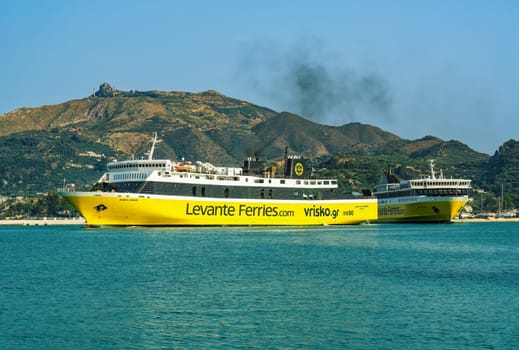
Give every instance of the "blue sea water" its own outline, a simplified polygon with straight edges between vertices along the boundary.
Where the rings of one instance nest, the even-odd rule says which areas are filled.
[[[335,227],[293,228],[111,228],[93,229],[80,226],[0,227],[0,349],[515,349],[519,344],[519,223],[461,223],[448,225],[370,225]]]

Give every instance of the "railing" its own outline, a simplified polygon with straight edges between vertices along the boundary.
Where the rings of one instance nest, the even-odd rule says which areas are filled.
[[[70,192],[75,192],[76,190],[76,186],[73,184],[65,184],[62,186],[57,188],[57,192],[65,192],[63,193]]]

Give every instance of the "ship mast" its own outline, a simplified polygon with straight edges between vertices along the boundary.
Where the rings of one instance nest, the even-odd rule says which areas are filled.
[[[435,177],[434,168],[434,159],[430,159],[430,164],[431,178],[433,179],[437,178]]]
[[[152,160],[153,159],[153,155],[155,148],[156,143],[160,142],[162,140],[158,140],[158,137],[157,132],[155,132],[151,141],[152,141],[152,145],[148,155],[148,160]]]

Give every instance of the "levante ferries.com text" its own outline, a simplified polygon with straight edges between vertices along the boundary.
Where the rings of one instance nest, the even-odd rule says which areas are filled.
[[[262,205],[255,206],[251,205],[241,204],[237,207],[233,205],[224,204],[222,205],[198,205],[200,204],[191,205],[187,202],[186,207],[186,215],[201,216],[239,216],[256,217],[260,216],[265,217],[291,217],[295,216],[295,210],[284,210],[276,206]],[[303,208],[306,217],[331,217],[334,219],[339,216],[340,210],[323,207],[319,205],[313,205],[313,206]],[[348,210],[341,213],[345,216],[354,216],[354,210]]]

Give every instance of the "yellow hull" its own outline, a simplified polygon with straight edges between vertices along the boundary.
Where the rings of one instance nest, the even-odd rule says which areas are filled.
[[[378,222],[391,222],[395,223],[412,222],[451,222],[460,212],[467,202],[468,198],[464,197],[430,197],[426,198],[421,198],[406,202],[400,203],[385,203],[379,199],[378,217],[379,216]]]
[[[375,198],[343,200],[318,201],[308,200],[280,201],[272,200],[215,199],[192,197],[148,195],[125,193],[86,192],[62,192],[61,195],[78,210],[85,219],[88,225],[97,226],[108,225],[135,226],[191,226],[210,225],[214,226],[227,225],[245,226],[246,225],[335,225],[358,224],[377,220],[377,202]]]

